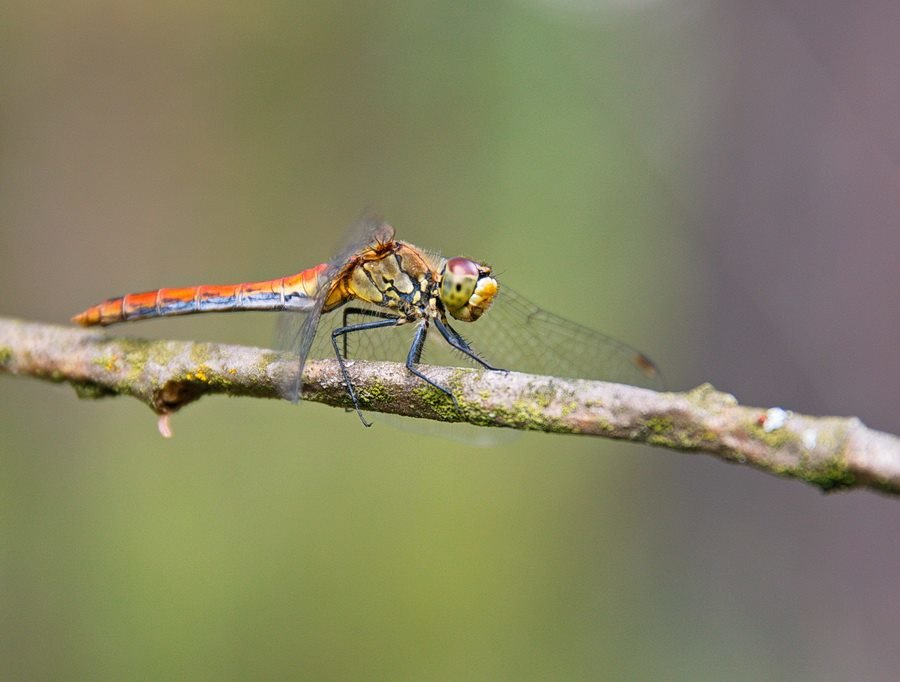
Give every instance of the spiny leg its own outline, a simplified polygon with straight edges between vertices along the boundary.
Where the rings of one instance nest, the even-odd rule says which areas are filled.
[[[449,396],[457,410],[461,411],[457,399],[451,390],[437,383],[413,366],[420,361],[428,329],[428,320],[423,320],[418,327],[412,344],[407,355],[406,366],[410,372],[428,384]]]
[[[445,340],[455,349],[461,352],[487,369],[495,371],[508,371],[503,369],[493,366],[478,356],[460,334],[447,323],[443,322],[440,319],[434,318],[435,325]]]
[[[345,358],[341,353],[337,341],[338,336],[343,336],[346,353],[346,338],[349,333],[397,326],[407,321],[405,318],[366,309],[354,308],[344,312],[345,324],[348,314],[358,314],[364,316],[383,318],[376,321],[351,325],[345,325],[332,331],[332,345],[341,370],[342,376],[360,420],[367,427],[373,425],[364,418],[356,392],[345,363]],[[419,363],[427,336],[428,321],[424,319],[418,327],[412,344],[407,355],[406,366],[411,373],[436,389],[446,394],[452,401],[457,410],[461,409],[455,396],[452,391],[434,381],[413,366]],[[481,360],[467,347],[459,349],[464,352],[468,351],[474,358],[490,369],[495,369]],[[464,341],[453,331],[459,344],[465,345]],[[456,348],[457,344],[447,339]],[[447,338],[445,331],[440,332]]]
[[[353,326],[348,324],[348,319],[351,315],[363,317],[370,317],[382,319],[397,319],[398,315],[380,311],[357,307],[346,307],[343,311],[343,327]],[[343,335],[343,351],[345,360],[349,358],[348,335]]]
[[[337,342],[337,336],[345,336],[349,333],[395,326],[401,323],[405,319],[392,316],[388,318],[372,322],[345,326],[333,330],[331,335],[332,345],[341,370],[342,376],[358,415],[365,427],[369,427],[372,424],[366,420],[361,410],[356,392]]]

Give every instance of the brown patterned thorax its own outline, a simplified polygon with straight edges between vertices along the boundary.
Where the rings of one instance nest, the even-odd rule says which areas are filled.
[[[350,297],[395,310],[403,314],[421,314],[435,294],[440,264],[432,261],[417,248],[399,241],[391,241],[386,243],[374,245],[357,256],[352,262],[347,264],[338,278],[336,285],[341,291],[336,291],[329,297],[336,305]]]

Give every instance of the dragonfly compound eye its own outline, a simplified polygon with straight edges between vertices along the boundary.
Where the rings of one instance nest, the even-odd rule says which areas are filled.
[[[466,258],[457,257],[447,261],[442,277],[440,293],[440,298],[447,310],[454,318],[464,321],[475,321],[488,309],[497,291],[497,282],[489,276],[490,269]]]

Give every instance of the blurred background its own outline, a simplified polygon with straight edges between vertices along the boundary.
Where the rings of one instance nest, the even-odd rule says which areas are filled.
[[[899,433],[900,145],[900,5],[894,1],[512,0],[504,2],[13,2],[0,7],[0,314],[58,323],[107,296],[165,286],[262,279],[296,272],[334,254],[343,231],[367,206],[378,210],[413,244],[490,261],[508,284],[554,312],[633,343],[656,359],[677,391],[709,381],[748,404],[859,417],[872,427]],[[824,496],[811,487],[707,458],[591,439],[533,434],[488,450],[377,425],[363,430],[355,415],[317,405],[210,398],[173,417],[174,439],[160,439],[153,414],[134,400],[81,401],[67,387],[0,376],[0,676],[7,679],[249,678],[366,679],[894,679],[900,662],[900,520],[896,500],[866,492]],[[115,334],[267,345],[276,322],[270,314],[171,319],[110,330]]]

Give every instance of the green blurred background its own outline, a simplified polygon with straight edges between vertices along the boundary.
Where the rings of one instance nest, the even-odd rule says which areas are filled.
[[[751,404],[858,415],[876,427],[897,431],[897,161],[896,93],[879,85],[898,63],[887,23],[898,15],[887,1],[853,13],[835,3],[606,2],[192,2],[7,2],[0,10],[0,227],[2,314],[57,322],[110,295],[164,286],[260,279],[294,272],[331,256],[345,227],[367,206],[379,210],[412,243],[490,261],[507,283],[552,311],[632,342],[658,360],[676,390],[710,380]],[[0,376],[0,675],[5,679],[763,679],[889,679],[899,666],[897,503],[867,492],[825,497],[806,486],[704,458],[588,439],[528,434],[508,445],[485,450],[377,425],[367,430],[343,410],[251,400],[205,399],[173,418],[174,439],[160,439],[152,413],[133,400],[81,401],[67,388]],[[273,316],[249,314],[157,321],[112,333],[265,345],[272,339]]]

